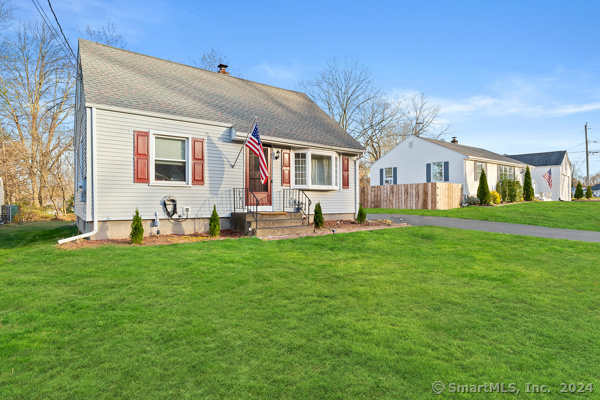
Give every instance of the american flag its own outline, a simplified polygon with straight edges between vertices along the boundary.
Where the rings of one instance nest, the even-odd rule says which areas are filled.
[[[551,169],[549,169],[542,177],[547,181],[550,188],[552,188],[552,178]]]
[[[260,166],[261,182],[266,185],[268,178],[269,174],[267,160],[265,159],[264,152],[258,129],[257,124],[255,123],[251,134],[248,138],[246,142],[246,146],[250,148],[258,157]]]

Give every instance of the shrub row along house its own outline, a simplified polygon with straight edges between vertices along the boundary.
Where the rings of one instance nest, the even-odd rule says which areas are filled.
[[[535,193],[546,199],[570,201],[571,197],[570,191],[572,171],[566,151],[508,156],[499,154],[483,149],[458,144],[456,138],[449,142],[413,136],[410,136],[372,164],[370,171],[370,186],[397,184],[436,182],[458,183],[463,185],[463,197],[476,196],[481,171],[485,170],[490,190],[496,190],[498,183],[505,179],[516,180],[523,184],[526,167],[529,165],[531,171]],[[549,174],[550,180],[543,175]]]
[[[217,73],[80,39],[78,52],[80,70],[76,96],[75,145],[76,181],[75,212],[79,229],[93,239],[126,238],[136,207],[141,214],[146,234],[157,232],[185,234],[208,231],[208,219],[215,205],[224,229],[232,226],[229,217],[236,211],[246,212],[251,205],[257,212],[280,211],[293,207],[310,217],[316,203],[320,202],[326,219],[353,219],[358,210],[358,159],[365,149],[304,94],[229,76],[223,64]],[[243,144],[252,127],[256,115],[269,173],[267,184],[261,183],[258,157]]]

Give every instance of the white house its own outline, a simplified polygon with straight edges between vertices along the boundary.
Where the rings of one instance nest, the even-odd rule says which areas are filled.
[[[523,182],[526,163],[479,148],[461,145],[454,138],[452,142],[448,142],[420,137],[410,136],[372,164],[370,171],[370,186],[378,185],[435,182],[446,182],[463,184],[463,196],[471,195],[476,196],[481,170],[485,170],[490,190],[496,190],[497,183],[503,179],[515,179]]]
[[[530,165],[530,169],[535,193],[537,194],[544,193],[546,198],[553,200],[571,201],[572,167],[566,151],[556,151],[552,152],[535,153],[512,155],[507,156]],[[544,177],[545,173],[552,178],[549,180]]]
[[[230,214],[240,207],[246,207],[256,199],[260,202],[259,211],[279,211],[290,205],[292,199],[308,199],[296,203],[312,216],[315,203],[320,202],[326,218],[352,219],[358,211],[358,159],[365,149],[304,94],[229,76],[223,64],[218,72],[213,72],[88,41],[79,40],[79,77],[76,94],[75,137],[75,212],[79,229],[93,239],[128,237],[133,214],[138,208],[147,234],[155,233],[159,225],[161,233],[183,233],[202,232],[208,230],[208,219],[215,204],[224,229],[230,227]],[[258,158],[243,145],[256,115],[270,174],[267,184],[261,184],[258,169]],[[176,201],[177,215],[169,217],[167,203],[172,212],[172,200]]]

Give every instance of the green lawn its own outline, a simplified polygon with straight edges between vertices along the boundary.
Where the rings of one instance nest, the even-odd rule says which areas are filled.
[[[380,398],[398,399],[457,398],[451,394],[436,396],[430,391],[433,381],[465,384],[516,383],[521,390],[520,398],[541,398],[524,392],[526,383],[550,385],[552,392],[542,398],[560,398],[560,382],[593,382],[596,393],[579,395],[583,398],[597,398],[600,387],[600,275],[600,245],[596,244],[428,227],[416,227],[265,242],[251,238],[151,247],[115,246],[70,250],[55,248],[54,239],[74,234],[74,228],[55,223],[0,226],[0,399],[69,399],[260,398],[319,399]],[[456,397],[506,399],[507,394],[469,395]]]
[[[600,231],[600,202],[537,202],[533,203],[522,203],[491,207],[469,207],[447,210],[419,210],[397,209],[364,209],[369,214],[385,213],[396,214],[426,215],[469,219],[502,222],[570,229],[594,231]]]

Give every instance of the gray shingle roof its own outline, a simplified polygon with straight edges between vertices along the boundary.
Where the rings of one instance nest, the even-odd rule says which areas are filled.
[[[420,138],[457,152],[466,156],[469,157],[479,158],[493,160],[500,163],[521,164],[525,164],[520,161],[483,149],[479,148],[456,144],[438,140],[431,139],[420,137]]]
[[[512,155],[507,156],[533,166],[543,166],[560,165],[563,161],[567,153],[566,151],[555,151],[553,152],[535,153]]]
[[[254,116],[259,116],[259,127],[261,134],[282,139],[288,139],[322,145],[357,150],[365,150],[360,144],[339,126],[305,94],[274,87],[128,51],[80,39],[79,45],[86,102],[96,104],[229,123],[238,131],[247,132]]]

